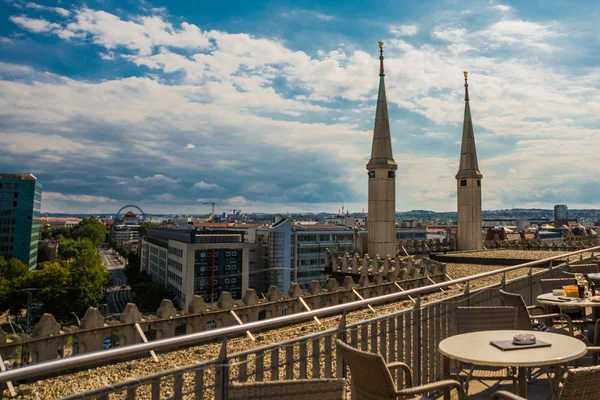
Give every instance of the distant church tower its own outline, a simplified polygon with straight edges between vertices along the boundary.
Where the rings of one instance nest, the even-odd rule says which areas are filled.
[[[458,221],[458,250],[462,251],[469,250],[478,250],[482,249],[482,221],[481,212],[482,208],[481,191],[481,180],[483,176],[479,170],[472,122],[469,101],[467,78],[468,74],[465,70],[464,74],[465,80],[465,108],[459,171],[456,175],[457,183]]]
[[[368,189],[368,252],[372,258],[378,254],[382,257],[388,256],[395,257],[396,253],[395,222],[395,178],[397,165],[393,159],[386,96],[384,79],[383,48],[383,42],[379,42],[380,52],[380,80],[374,127],[371,158],[366,166],[369,178]]]

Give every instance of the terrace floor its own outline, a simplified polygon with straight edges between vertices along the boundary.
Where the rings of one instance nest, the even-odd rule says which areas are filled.
[[[469,391],[468,400],[487,400],[492,398],[493,393],[500,390],[504,390],[513,393],[512,381],[503,381],[497,384],[490,381],[485,383],[491,386],[489,387],[482,382],[474,381],[470,384]],[[537,379],[528,384],[528,400],[548,400],[552,399],[550,386],[545,374]],[[451,399],[458,399],[458,395],[454,394]]]

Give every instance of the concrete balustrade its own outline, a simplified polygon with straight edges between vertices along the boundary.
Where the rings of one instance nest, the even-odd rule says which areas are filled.
[[[276,286],[271,286],[263,299],[259,298],[254,289],[247,289],[241,301],[234,301],[229,292],[223,292],[215,304],[207,305],[201,296],[195,296],[187,311],[178,311],[170,300],[163,300],[155,315],[143,315],[133,303],[127,304],[118,321],[105,322],[98,309],[90,307],[81,320],[80,326],[61,327],[51,314],[44,314],[34,329],[33,337],[22,335],[8,335],[0,329],[0,354],[5,359],[14,360],[18,350],[29,355],[29,363],[56,359],[61,356],[67,343],[72,343],[72,355],[102,350],[105,339],[114,339],[120,346],[138,343],[142,340],[134,324],[139,323],[142,329],[149,337],[158,339],[172,337],[178,334],[199,332],[239,324],[229,311],[233,309],[244,323],[301,312],[303,307],[298,298],[302,297],[311,309],[349,302],[357,299],[353,289],[366,298],[400,291],[394,281],[405,289],[429,284],[427,276],[437,282],[445,281],[445,264],[430,260],[417,262],[404,260],[399,258],[376,261],[377,271],[373,273],[373,260],[367,256],[360,260],[357,255],[336,256],[336,263],[341,267],[345,263],[350,275],[338,279],[330,278],[323,289],[318,281],[312,281],[310,292],[302,292],[297,282],[292,284],[287,294],[282,294]],[[416,265],[423,265],[424,276]]]

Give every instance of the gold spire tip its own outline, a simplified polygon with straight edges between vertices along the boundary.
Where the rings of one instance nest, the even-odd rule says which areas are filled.
[[[384,47],[384,42],[382,41],[377,42],[379,43],[379,47],[382,48]]]
[[[467,71],[463,71],[464,77],[467,78],[468,76],[468,72]]]

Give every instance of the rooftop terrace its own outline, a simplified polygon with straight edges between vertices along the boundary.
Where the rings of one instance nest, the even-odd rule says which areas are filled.
[[[449,264],[446,269],[452,280],[431,285],[285,316],[207,331],[112,349],[25,367],[0,374],[0,383],[9,380],[27,382],[28,389],[18,398],[28,399],[77,398],[103,398],[113,392],[129,398],[225,398],[228,385],[232,382],[331,377],[346,377],[346,370],[335,349],[335,338],[341,338],[364,350],[382,354],[387,361],[403,360],[413,369],[415,382],[428,383],[442,378],[442,362],[436,346],[442,339],[452,334],[455,309],[460,305],[500,305],[498,287],[523,295],[528,304],[532,304],[541,292],[540,279],[562,275],[562,271],[577,262],[585,263],[598,260],[592,251],[598,252],[600,247],[561,256],[551,252],[553,260],[545,259],[510,267],[470,264]],[[68,368],[87,369],[53,378],[48,375]],[[148,354],[150,350],[157,350],[158,362],[154,362]],[[256,341],[250,339],[246,332],[251,330]],[[472,389],[472,395],[484,388]],[[72,395],[92,390],[86,394]]]

